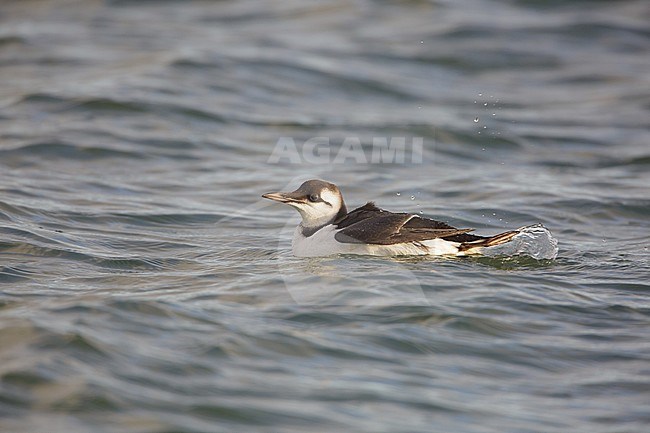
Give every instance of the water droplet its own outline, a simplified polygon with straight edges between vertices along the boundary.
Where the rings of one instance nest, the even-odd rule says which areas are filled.
[[[411,195],[410,199],[413,200],[415,200],[415,196],[413,195]]]
[[[478,123],[480,119],[478,118],[480,117],[476,117],[474,120],[474,123]]]
[[[492,215],[495,216],[496,216],[496,213],[493,212]]]
[[[402,194],[399,192],[397,192],[396,195],[399,196]]]
[[[482,105],[487,106],[488,106],[488,103],[486,102]]]
[[[479,93],[478,96],[480,97],[484,94],[481,93]]]
[[[492,116],[496,116],[496,113],[492,113]]]
[[[419,42],[422,44],[425,42],[422,40]]]
[[[482,151],[485,151],[485,148],[482,148]]]
[[[421,214],[423,214],[423,211],[421,210],[418,212]]]
[[[474,104],[477,104],[477,102],[478,101],[474,100]]]
[[[418,106],[418,109],[422,109],[422,106]]]
[[[486,129],[488,127],[484,125],[483,128],[484,129]]]

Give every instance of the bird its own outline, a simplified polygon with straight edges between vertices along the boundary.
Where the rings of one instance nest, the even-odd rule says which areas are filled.
[[[299,188],[291,192],[268,192],[261,197],[291,206],[300,213],[302,220],[294,232],[292,243],[293,254],[297,257],[320,257],[341,254],[350,254],[380,256],[407,256],[411,255],[424,256],[464,256],[478,254],[484,249],[509,242],[526,227],[501,233],[487,237],[470,234],[475,229],[465,228],[459,229],[442,222],[410,213],[396,213],[381,209],[371,202],[348,212],[342,193],[335,184],[320,179],[311,179],[301,184]]]

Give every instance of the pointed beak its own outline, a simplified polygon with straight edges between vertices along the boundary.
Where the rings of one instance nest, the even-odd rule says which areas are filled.
[[[262,195],[262,197],[282,203],[288,203],[286,204],[295,203],[303,203],[304,199],[299,198],[293,193],[276,192],[267,193]]]

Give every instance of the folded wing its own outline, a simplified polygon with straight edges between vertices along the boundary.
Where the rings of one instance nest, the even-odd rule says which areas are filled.
[[[478,241],[483,237],[466,234],[474,229],[458,229],[441,222],[407,213],[393,213],[378,208],[371,202],[351,212],[335,224],[340,230],[335,236],[336,240],[343,243],[357,243],[387,245],[402,243],[423,241],[438,238],[459,242]]]

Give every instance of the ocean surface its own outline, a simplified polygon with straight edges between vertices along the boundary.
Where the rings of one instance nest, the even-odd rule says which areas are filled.
[[[642,433],[650,430],[650,10],[647,1],[447,0],[229,1],[23,0],[0,2],[0,430],[4,433],[135,433],[292,432]],[[351,209],[372,200],[385,209],[418,213],[487,235],[539,222],[551,231],[560,248],[555,260],[508,254],[469,258],[292,257],[289,238],[300,217],[292,209],[261,199],[263,192],[289,190],[313,177],[339,184]]]

